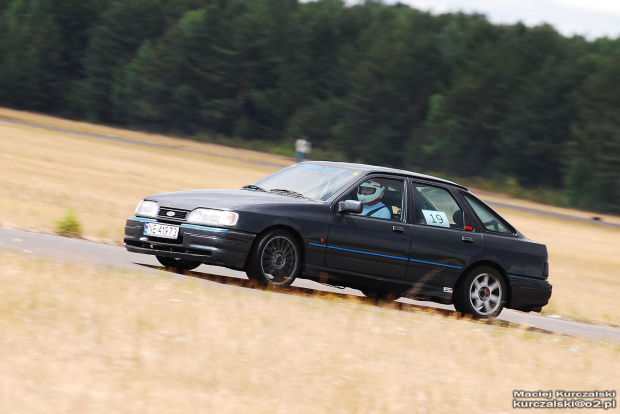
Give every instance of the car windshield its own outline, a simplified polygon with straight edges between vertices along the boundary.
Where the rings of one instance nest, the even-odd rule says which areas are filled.
[[[349,169],[311,164],[303,163],[286,168],[264,178],[243,188],[252,191],[262,191],[273,192],[284,195],[293,196],[301,196],[312,199],[319,200],[326,200],[332,195],[340,190],[358,176],[360,172]]]

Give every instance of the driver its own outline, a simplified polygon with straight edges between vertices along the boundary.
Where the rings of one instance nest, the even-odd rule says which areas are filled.
[[[392,218],[390,210],[381,200],[385,192],[385,186],[383,181],[379,179],[372,179],[364,182],[359,185],[357,193],[357,198],[363,205],[363,209],[360,215],[389,219]]]

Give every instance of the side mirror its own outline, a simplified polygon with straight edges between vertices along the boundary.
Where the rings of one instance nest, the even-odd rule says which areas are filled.
[[[354,200],[346,200],[338,203],[337,209],[337,213],[341,214],[350,213],[360,214],[363,210],[363,206],[361,202]]]

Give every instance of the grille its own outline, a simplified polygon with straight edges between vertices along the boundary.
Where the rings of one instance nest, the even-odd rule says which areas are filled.
[[[159,207],[158,218],[165,220],[180,221],[185,220],[189,212],[190,211],[163,207]],[[174,215],[169,215],[169,213],[174,213]]]

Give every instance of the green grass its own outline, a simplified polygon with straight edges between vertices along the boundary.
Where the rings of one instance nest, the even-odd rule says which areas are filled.
[[[77,212],[73,209],[69,208],[64,216],[56,222],[56,234],[66,237],[80,237],[82,234],[82,225],[77,217]]]

